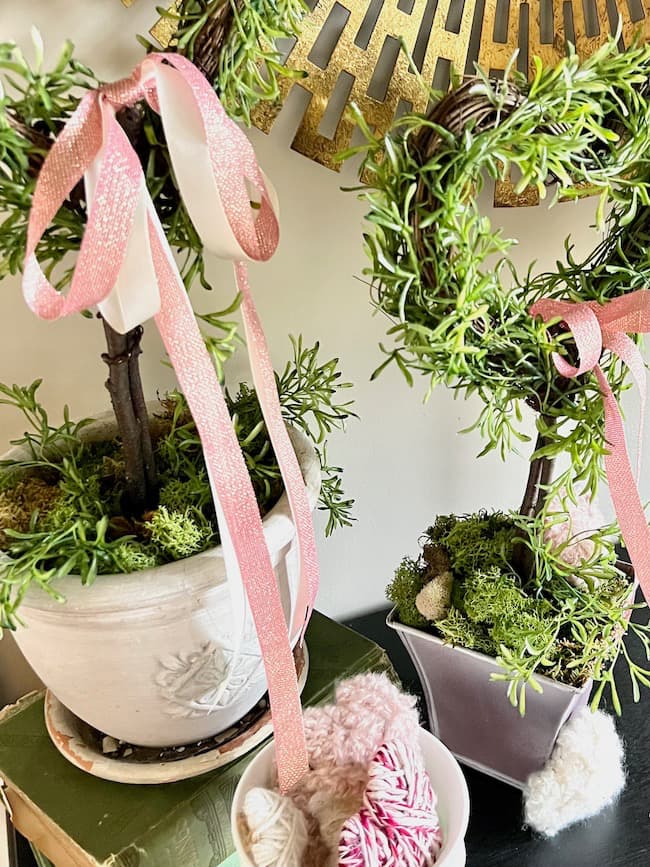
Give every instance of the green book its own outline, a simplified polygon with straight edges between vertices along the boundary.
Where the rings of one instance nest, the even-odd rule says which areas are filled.
[[[235,788],[253,753],[225,767],[190,780],[154,786],[141,786],[108,782],[89,775],[71,765],[52,745],[44,725],[44,699],[42,693],[29,696],[4,711],[0,718],[0,784],[4,783],[6,797],[12,807],[14,824],[38,852],[57,867],[235,867],[237,862],[230,831],[230,808]],[[374,642],[315,612],[306,635],[310,658],[309,676],[303,693],[303,705],[313,705],[331,700],[336,681],[366,671],[395,673],[385,652]]]

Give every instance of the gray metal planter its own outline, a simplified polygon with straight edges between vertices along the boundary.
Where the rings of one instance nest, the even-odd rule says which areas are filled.
[[[530,774],[542,768],[550,756],[559,731],[570,715],[587,704],[592,686],[591,680],[580,689],[568,686],[542,676],[538,678],[543,694],[528,689],[526,713],[523,718],[506,697],[506,683],[490,681],[490,673],[502,671],[493,658],[465,648],[448,646],[438,637],[400,623],[394,608],[387,618],[387,624],[398,632],[414,663],[424,690],[432,731],[461,762],[521,789]]]

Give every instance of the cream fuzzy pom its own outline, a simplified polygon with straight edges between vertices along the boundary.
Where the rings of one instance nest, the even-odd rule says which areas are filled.
[[[243,817],[248,830],[248,849],[252,859],[257,867],[297,867],[302,861],[308,842],[307,822],[303,814],[289,798],[273,791],[258,787],[250,790],[246,795],[243,808]]]
[[[433,580],[429,581],[417,595],[415,601],[416,608],[426,619],[433,622],[445,618],[450,608],[452,589],[454,578],[449,570],[436,576]]]
[[[573,715],[561,730],[552,754],[545,767],[528,779],[524,794],[526,823],[535,830],[547,836],[552,836],[569,825],[593,816],[614,800],[624,787],[625,782],[623,745],[617,734],[612,717],[600,712],[592,713],[588,708]]]

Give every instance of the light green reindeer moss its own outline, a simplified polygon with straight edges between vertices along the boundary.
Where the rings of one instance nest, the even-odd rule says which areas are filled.
[[[428,622],[417,609],[415,603],[415,598],[426,582],[419,567],[418,562],[406,556],[396,570],[392,582],[388,585],[387,592],[388,599],[397,607],[401,622],[408,626],[419,627],[427,626]]]
[[[210,525],[197,508],[189,507],[183,511],[171,511],[164,506],[160,506],[146,525],[152,541],[171,561],[185,558],[206,549],[209,545],[214,535]]]
[[[604,549],[598,563],[586,562],[578,572],[585,582],[576,586],[558,564],[525,581],[515,572],[513,552],[518,544],[527,544],[537,558],[544,549],[543,526],[538,520],[523,524],[516,515],[483,512],[463,517],[442,516],[423,534],[420,557],[403,559],[388,587],[388,598],[396,605],[399,619],[403,624],[433,632],[450,644],[475,650],[496,658],[504,672],[495,678],[506,681],[511,702],[525,710],[525,687],[540,688],[535,676],[544,675],[574,686],[582,686],[591,676],[598,683],[593,704],[598,704],[606,683],[614,687],[610,668],[620,652],[627,654],[621,639],[628,628],[643,641],[648,642],[648,628],[626,620],[630,582],[616,567],[613,544],[604,536],[599,537]],[[418,609],[415,601],[421,589],[450,567],[454,577],[451,607],[443,619],[428,622]],[[633,682],[644,683],[648,675],[626,656]],[[614,690],[614,707],[618,701]]]

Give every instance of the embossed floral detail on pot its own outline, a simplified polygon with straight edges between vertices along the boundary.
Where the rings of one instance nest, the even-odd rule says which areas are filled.
[[[117,739],[144,746],[170,746],[195,742],[229,728],[258,702],[266,690],[266,681],[250,612],[246,616],[237,667],[224,695],[214,702],[234,654],[233,637],[241,626],[234,621],[221,546],[217,546],[185,559],[129,574],[99,576],[91,586],[83,586],[75,574],[58,581],[56,589],[66,599],[63,605],[36,587],[29,587],[19,610],[24,625],[15,631],[16,642],[40,678],[65,706],[88,724]],[[299,578],[294,526],[285,494],[263,519],[265,536],[281,594],[288,623]],[[313,446],[301,431],[289,430],[308,489],[311,505],[316,503],[320,486],[320,465]],[[99,441],[116,435],[114,421],[109,415],[100,418],[86,429],[85,435]]]

